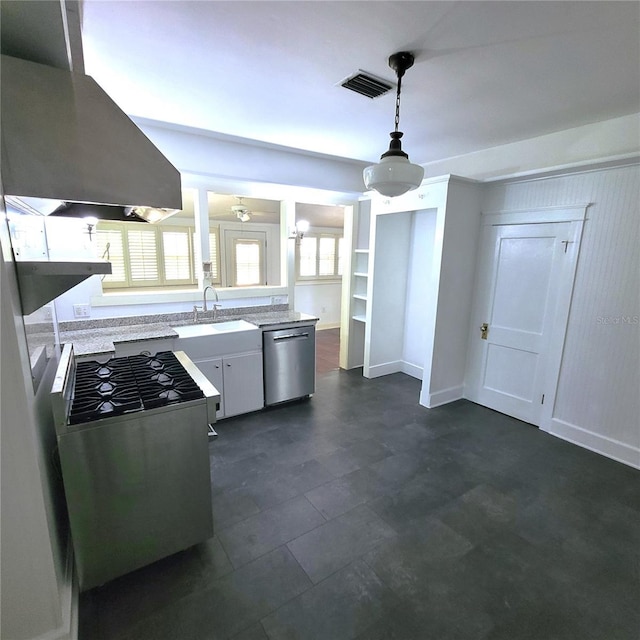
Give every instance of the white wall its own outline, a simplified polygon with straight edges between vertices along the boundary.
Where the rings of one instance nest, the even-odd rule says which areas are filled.
[[[365,365],[364,376],[375,377],[401,370],[404,341],[404,334],[406,299],[409,264],[407,257],[411,243],[412,211],[372,216],[372,232],[375,244],[370,257],[368,292],[368,305],[371,309],[367,319],[365,338]]]
[[[437,298],[435,331],[433,335],[432,360],[429,378],[424,378],[421,401],[426,406],[432,407],[462,397],[466,364],[469,319],[472,303],[478,239],[480,231],[480,185],[451,176],[447,195],[447,201],[442,230],[437,232],[442,234],[439,270],[439,283]]]
[[[312,192],[297,200],[304,202],[324,202],[333,192],[341,203],[345,201],[344,194],[349,194],[356,199],[363,192],[362,171],[369,163],[310,153],[195,129],[135,118],[135,122],[151,140],[181,172],[217,178],[232,190],[226,193],[234,193],[233,181],[247,181],[261,184],[259,198],[283,199],[276,194],[272,195],[265,192],[266,185],[285,185],[326,192],[321,201],[314,199]],[[245,184],[246,189],[252,184]],[[248,196],[254,194],[244,192]]]
[[[2,505],[1,532],[1,571],[2,614],[0,635],[8,640],[19,640],[43,636],[59,638],[69,637],[71,622],[71,582],[66,570],[66,543],[63,520],[52,462],[52,451],[55,441],[46,387],[51,385],[51,376],[43,380],[37,400],[32,387],[28,354],[13,265],[5,259],[4,243],[0,255],[0,269],[2,297],[0,377]]]
[[[436,212],[432,211],[419,211],[412,214],[409,252],[404,332],[403,361],[412,368],[414,377],[422,379],[427,336],[424,319],[429,304],[428,293],[432,288],[434,242],[435,244]]]
[[[640,194],[640,168],[637,164],[554,177],[489,184],[484,187],[483,212],[590,203],[582,239],[551,433],[632,465],[640,466],[640,393]]]
[[[315,283],[295,284],[295,310],[313,315],[319,318],[317,329],[335,328],[340,326],[341,310],[341,292],[342,286],[341,282]]]

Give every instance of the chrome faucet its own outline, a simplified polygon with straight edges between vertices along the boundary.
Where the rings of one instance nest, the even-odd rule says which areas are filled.
[[[218,309],[222,306],[219,302],[219,299],[217,291],[213,286],[209,285],[205,287],[203,294],[203,304],[201,308],[195,304],[193,308],[194,314],[194,323],[197,323],[199,318],[198,314],[201,310],[204,314],[208,311],[207,304],[207,292],[210,288],[212,290],[215,297],[215,301],[213,305],[213,320],[215,321]]]
[[[214,316],[215,319],[217,309],[221,307],[219,303],[219,299],[218,294],[214,286],[209,285],[205,287],[203,295],[203,311],[206,312],[208,311],[207,306],[207,292],[210,288],[213,292],[215,297],[215,302],[213,306]]]

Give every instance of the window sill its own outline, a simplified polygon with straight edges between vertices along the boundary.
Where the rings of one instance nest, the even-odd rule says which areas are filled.
[[[296,286],[319,285],[340,285],[342,282],[341,278],[336,279],[332,278],[333,279],[314,279],[296,280],[295,284]]]
[[[152,304],[176,302],[202,302],[202,290],[196,289],[189,290],[141,291],[120,292],[114,293],[107,292],[91,298],[91,306],[99,307]],[[255,298],[287,295],[287,287],[277,286],[267,286],[263,287],[239,288],[216,288],[220,301],[250,298]]]

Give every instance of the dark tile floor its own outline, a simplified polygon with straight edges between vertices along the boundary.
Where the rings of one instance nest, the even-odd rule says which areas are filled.
[[[638,553],[640,538],[640,472],[547,435],[536,428],[463,400],[429,411],[417,405],[420,382],[401,374],[367,381],[359,371],[332,371],[318,376],[317,392],[311,400],[221,422],[218,437],[210,446],[215,538],[80,596],[80,640],[233,640],[347,640],[478,639],[495,640],[638,640],[640,636]]]

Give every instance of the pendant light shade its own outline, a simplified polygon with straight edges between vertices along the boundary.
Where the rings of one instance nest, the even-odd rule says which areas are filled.
[[[396,71],[398,79],[396,102],[395,129],[390,135],[391,139],[389,150],[382,155],[380,163],[365,168],[363,174],[364,182],[367,189],[372,189],[385,196],[392,197],[398,196],[418,187],[424,176],[424,169],[419,165],[410,163],[408,156],[401,148],[401,138],[404,134],[398,130],[401,87],[401,81],[405,71],[414,64],[414,56],[408,52],[399,52],[389,57],[389,66]]]
[[[398,196],[418,187],[421,183],[424,175],[424,169],[419,165],[410,163],[407,158],[399,157],[387,157],[381,159],[380,163],[364,168],[364,181],[367,189],[372,189],[385,196],[392,197]]]

